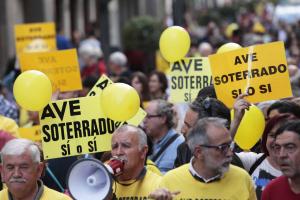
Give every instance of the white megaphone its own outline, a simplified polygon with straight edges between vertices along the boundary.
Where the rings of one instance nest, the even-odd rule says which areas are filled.
[[[103,164],[103,163],[95,159],[91,159],[89,158],[76,161],[70,168],[68,172],[67,179],[67,186],[70,193],[73,198],[77,200],[95,200],[106,199],[112,195],[112,185],[113,181],[112,176],[118,176],[123,172],[124,162],[123,160],[113,157],[107,164]]]

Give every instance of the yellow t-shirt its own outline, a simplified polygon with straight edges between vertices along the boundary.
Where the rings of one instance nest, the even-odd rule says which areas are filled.
[[[149,159],[147,159],[146,164],[147,169],[156,174],[160,176],[162,176],[162,174],[159,169],[155,164],[154,162]]]
[[[44,185],[44,190],[42,195],[39,200],[73,200],[70,197],[62,193],[60,193],[56,191],[45,186]],[[0,191],[0,200],[9,200],[8,191],[7,189],[4,189]]]
[[[230,200],[256,200],[256,196],[255,192],[251,178],[247,173],[247,172],[237,167],[231,165],[228,172],[224,174],[224,175],[220,180],[208,183],[204,183],[197,180],[193,177],[189,171],[190,164],[186,164],[168,172],[162,177],[160,188],[166,188],[172,192],[177,191],[181,192],[173,199],[184,200],[198,200],[207,199]]]
[[[119,182],[115,182],[114,186],[114,190],[117,198],[119,200],[136,199],[140,200],[141,199],[148,199],[149,194],[158,188],[161,180],[160,176],[154,173],[149,170],[147,170],[146,175],[142,179],[135,182],[129,185],[129,183],[126,185],[117,183]]]

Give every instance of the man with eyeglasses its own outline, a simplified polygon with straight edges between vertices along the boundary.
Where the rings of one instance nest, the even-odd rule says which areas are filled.
[[[256,199],[256,195],[254,189],[250,176],[243,170],[230,164],[233,155],[232,148],[234,146],[229,132],[226,126],[226,120],[219,118],[210,117],[201,119],[192,128],[187,137],[187,142],[193,154],[193,156],[189,164],[185,164],[180,167],[170,171],[163,177],[159,188],[161,188],[150,194],[150,197],[158,200],[171,199],[176,196],[176,199],[211,199],[252,200]]]
[[[293,200],[300,200],[300,120],[295,120],[287,123],[282,126],[276,131],[274,151],[278,156],[278,163],[283,174],[283,175],[273,180],[267,185],[262,194],[262,200],[280,200],[284,199]]]
[[[199,119],[206,117],[218,117],[226,119],[229,125],[230,121],[230,111],[222,102],[215,98],[208,97],[204,98],[199,98],[197,97],[190,105],[189,103],[189,107],[185,115],[184,122],[181,131],[184,136],[187,137],[189,131]],[[192,156],[192,154],[186,142],[180,144],[177,149],[177,156],[175,160],[174,165],[176,167],[178,167],[189,162]]]
[[[153,151],[149,158],[155,163],[162,173],[165,173],[170,170],[174,168],[174,162],[176,158],[177,154],[176,150],[179,144],[184,143],[184,137],[180,134],[176,133],[174,129],[174,116],[175,114],[173,108],[173,104],[170,103],[164,100],[153,100],[148,103],[148,105],[146,109],[147,115],[144,121],[144,126],[146,134],[150,137],[153,144]]]

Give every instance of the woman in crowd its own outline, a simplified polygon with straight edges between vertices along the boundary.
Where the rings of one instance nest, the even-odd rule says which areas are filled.
[[[280,101],[276,101],[272,104],[270,106],[267,110],[267,117],[270,118],[276,115],[281,114],[288,113],[298,118],[300,118],[300,106],[296,103],[291,100],[278,100]]]
[[[168,81],[166,75],[162,72],[157,71],[153,71],[149,76],[149,88],[151,100],[158,99],[162,99],[167,100],[167,96],[168,98],[166,91],[168,87]]]
[[[138,71],[139,72],[134,72],[131,77],[131,86],[135,88],[138,93],[140,97],[141,103],[141,105],[144,109],[147,105],[148,101],[150,101],[150,97],[148,85],[148,80],[147,76],[143,73]]]
[[[291,113],[287,112],[283,114],[278,113],[270,118],[267,123],[264,130],[261,141],[261,145],[262,153],[246,152],[235,153],[234,158],[240,160],[244,169],[248,171],[254,182],[256,190],[257,199],[260,199],[263,190],[268,183],[273,179],[283,174],[282,173],[276,161],[276,156],[274,150],[274,140],[275,136],[274,134],[278,128],[286,122],[293,118],[297,118]],[[243,114],[244,110],[250,106],[250,103],[248,102],[241,95],[241,98],[238,98],[234,106],[235,112],[235,116],[234,123],[236,122],[237,118],[242,119]],[[234,138],[234,129],[232,129]]]

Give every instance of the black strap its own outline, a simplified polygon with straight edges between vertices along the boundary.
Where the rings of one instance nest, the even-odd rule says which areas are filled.
[[[176,133],[176,134],[171,137],[161,148],[152,158],[153,159],[151,159],[154,163],[158,158],[165,150],[171,143],[177,139],[178,136],[179,138],[179,134]]]
[[[256,160],[254,164],[252,165],[249,171],[249,174],[252,175],[252,174],[255,170],[263,161],[267,156],[265,155],[267,154],[263,154],[260,158]]]
[[[232,159],[231,164],[232,164],[239,167],[243,169],[245,169],[245,168],[242,161],[241,160],[236,153],[234,153]]]

